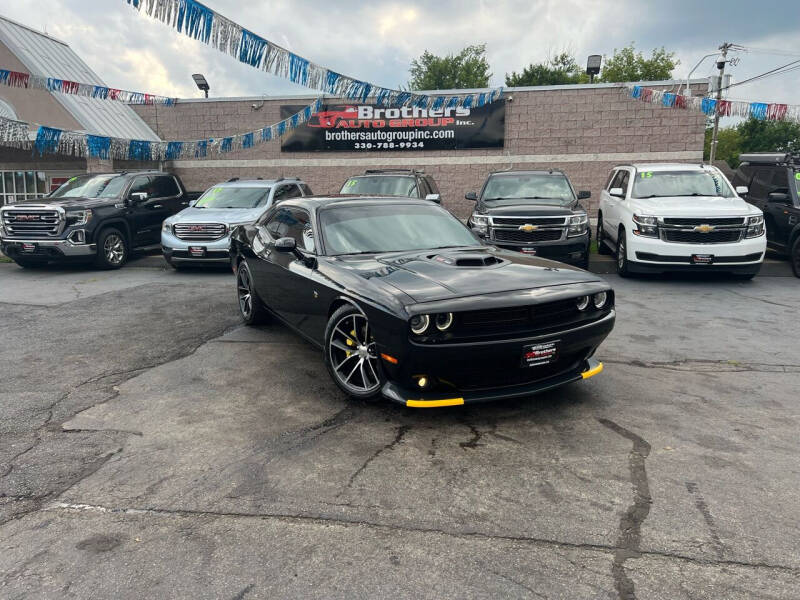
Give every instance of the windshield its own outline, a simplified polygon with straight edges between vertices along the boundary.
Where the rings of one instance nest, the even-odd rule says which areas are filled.
[[[349,194],[370,195],[386,195],[410,197],[417,197],[416,186],[416,178],[407,176],[365,176],[361,177],[354,177],[347,180],[339,193]]]
[[[443,209],[434,206],[398,205],[379,205],[339,207],[335,205],[320,211],[320,225],[328,255],[405,251],[446,247],[477,246],[481,243],[459,220]]]
[[[220,208],[243,209],[251,209],[266,204],[271,187],[221,187],[213,187],[206,191],[196,203],[194,208]]]
[[[519,199],[530,199],[536,204],[566,205],[575,200],[575,195],[566,177],[562,175],[540,174],[521,174],[517,175],[499,175],[490,177],[482,194],[483,201],[494,206],[520,204]]]
[[[54,198],[80,197],[87,198],[114,198],[119,196],[123,190],[127,181],[124,176],[109,174],[104,175],[92,175],[72,177],[65,183],[52,193],[49,197]]]
[[[719,173],[703,170],[695,171],[643,171],[636,174],[632,192],[632,198],[682,197],[689,196],[710,196],[730,198],[736,195]]]

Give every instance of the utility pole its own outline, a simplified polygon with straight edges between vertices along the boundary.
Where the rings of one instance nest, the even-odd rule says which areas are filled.
[[[717,61],[717,65],[719,72],[717,83],[715,111],[712,138],[710,149],[710,162],[713,166],[718,140],[719,118],[720,120],[719,110],[720,102],[722,98],[722,93],[723,79],[726,62],[727,53],[732,44],[725,42],[719,48],[721,52],[721,58]]]

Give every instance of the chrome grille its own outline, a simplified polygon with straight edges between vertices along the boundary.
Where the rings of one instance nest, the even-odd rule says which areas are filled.
[[[18,207],[10,208],[5,207],[1,212],[3,225],[8,237],[17,238],[27,238],[34,239],[58,236],[63,228],[64,221],[59,210],[51,208]]]
[[[528,223],[539,226],[544,225],[564,225],[566,217],[491,217],[492,226],[512,226],[517,227],[526,223]]]
[[[224,237],[227,231],[226,225],[219,223],[182,223],[173,225],[173,231],[176,237],[182,240],[191,241],[214,241]]]
[[[663,219],[664,225],[683,226],[697,226],[706,224],[714,226],[729,225],[736,225],[741,226],[745,224],[745,217],[702,218],[675,218],[667,217]]]
[[[521,231],[517,229],[493,229],[493,239],[497,241],[519,242],[523,243],[530,242],[555,241],[562,239],[563,228],[556,228],[552,229],[542,229],[529,232]]]

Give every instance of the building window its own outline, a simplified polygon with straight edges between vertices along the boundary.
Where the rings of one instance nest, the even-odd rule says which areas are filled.
[[[0,171],[0,206],[10,204],[28,199],[34,199],[43,197],[47,193],[46,186],[46,176],[44,172],[36,171]]]

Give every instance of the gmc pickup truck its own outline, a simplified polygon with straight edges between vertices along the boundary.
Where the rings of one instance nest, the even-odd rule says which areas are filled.
[[[22,267],[33,268],[52,262],[93,262],[98,268],[115,269],[123,266],[133,251],[158,248],[163,220],[185,208],[200,194],[187,192],[177,176],[161,172],[142,171],[85,175],[74,177],[46,197],[0,207],[0,250]]]

